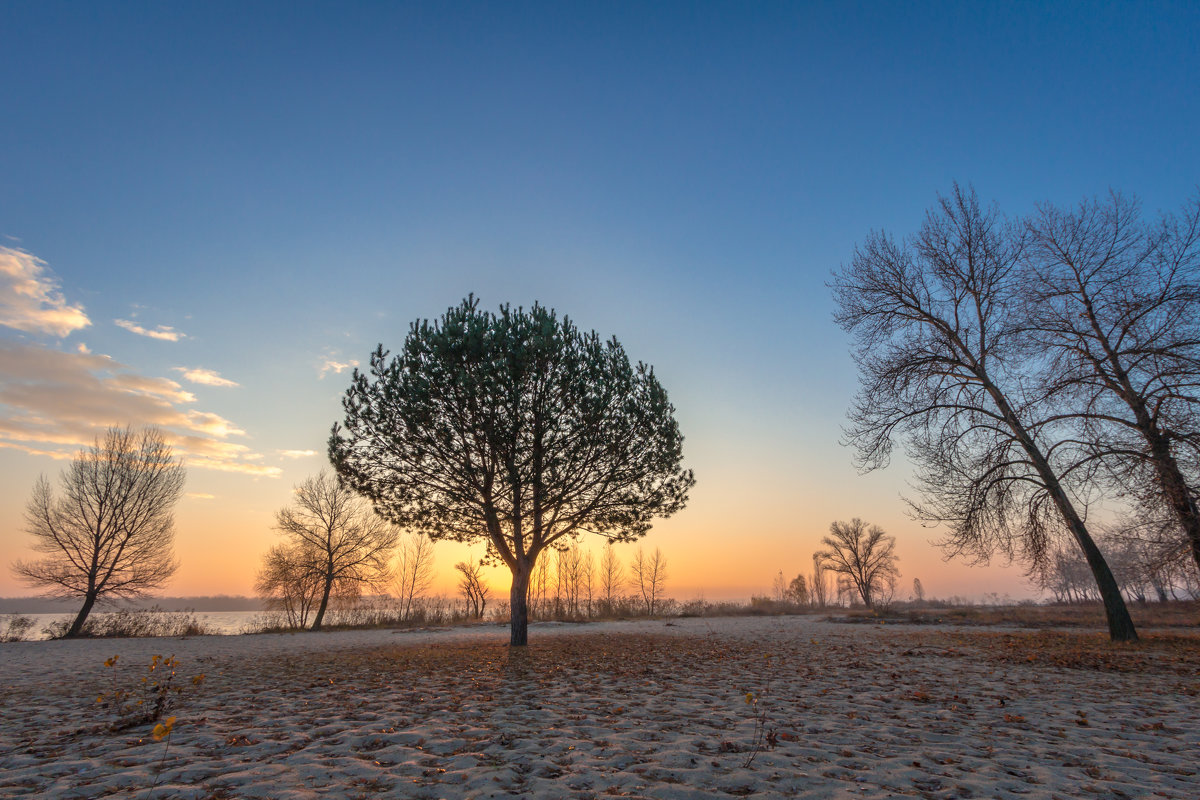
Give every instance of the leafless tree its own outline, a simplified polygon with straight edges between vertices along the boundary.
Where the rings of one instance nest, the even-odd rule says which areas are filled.
[[[537,561],[531,575],[530,590],[530,601],[531,611],[535,616],[544,617],[551,615],[547,596],[548,592],[550,562],[547,557]]]
[[[469,560],[455,565],[455,569],[459,571],[462,576],[459,583],[459,588],[463,595],[470,616],[477,619],[482,618],[485,611],[490,591],[488,586],[483,582],[482,563]]]
[[[579,573],[581,588],[580,596],[583,613],[588,618],[592,618],[594,611],[595,565],[594,555],[590,549],[583,554],[580,564]]]
[[[272,547],[264,557],[263,565],[258,574],[255,585],[256,592],[269,610],[282,612],[287,625],[292,628],[305,628],[321,599],[323,585],[321,564],[314,549],[294,544],[282,544]]]
[[[878,526],[869,526],[860,519],[856,518],[847,523],[835,521],[830,525],[830,535],[823,538],[822,543],[828,548],[820,552],[823,561],[830,570],[850,580],[866,607],[872,607],[874,602],[893,585],[900,572],[896,566],[895,539]]]
[[[604,546],[599,569],[600,588],[604,607],[604,613],[611,614],[616,606],[616,602],[626,582],[624,569],[614,548],[610,543]]]
[[[1022,279],[1019,267],[1025,244],[1021,229],[1005,224],[994,211],[982,211],[974,192],[956,187],[952,196],[939,198],[918,234],[901,244],[881,232],[872,234],[834,279],[838,323],[854,335],[862,387],[849,414],[847,437],[865,471],[887,466],[895,438],[902,437],[916,469],[919,499],[911,502],[912,513],[921,520],[949,525],[943,545],[953,554],[985,560],[996,552],[1038,563],[1046,557],[1058,532],[1069,533],[1085,556],[1104,602],[1112,639],[1136,640],[1136,632],[1115,578],[1071,498],[1069,481],[1085,482],[1087,458],[1057,435],[1056,417],[1027,386],[1035,370],[1019,303]]]
[[[1194,199],[1180,217],[1166,216],[1155,225],[1144,222],[1137,203],[1114,193],[1105,201],[1086,201],[1073,211],[1045,205],[1026,222],[1030,246],[1024,251],[1028,274],[1025,285],[1035,347],[1053,354],[1047,365],[1046,381],[1081,425],[1088,446],[1112,471],[1118,482],[1132,494],[1147,494],[1171,512],[1190,545],[1194,565],[1200,570],[1200,513],[1196,475],[1185,470],[1200,451],[1200,196]]]
[[[809,601],[809,593],[808,584],[804,575],[800,574],[793,578],[788,587],[785,598],[789,602],[799,605],[806,605]]]
[[[779,603],[783,603],[788,602],[788,587],[789,583],[782,570],[779,570],[774,578],[772,582],[772,595],[774,600]]]
[[[306,556],[321,565],[321,596],[312,627],[314,631],[320,629],[332,594],[338,584],[381,586],[390,579],[389,562],[398,537],[397,529],[375,513],[369,503],[340,485],[333,474],[322,472],[314,477],[310,477],[296,487],[294,505],[276,512],[277,529],[290,543],[307,551]]]
[[[417,532],[410,532],[400,537],[399,543],[395,585],[399,600],[402,618],[406,620],[411,618],[417,598],[427,594],[435,577],[434,562],[434,543],[427,537]]]
[[[159,430],[152,428],[139,429],[112,427],[91,446],[78,453],[60,478],[61,494],[56,497],[47,478],[40,476],[26,510],[26,531],[34,537],[33,548],[46,557],[36,561],[15,563],[11,569],[25,583],[42,588],[46,596],[83,598],[83,605],[64,636],[78,636],[95,603],[108,598],[137,597],[163,585],[175,572],[173,508],[182,493],[186,474]]]
[[[831,588],[827,574],[828,570],[821,557],[820,552],[814,552],[813,557],[813,571],[810,582],[810,594],[812,603],[818,607],[825,608],[830,598]]]
[[[913,583],[913,601],[919,604],[924,602],[925,598],[925,591],[922,583],[919,578],[914,578]]]
[[[660,549],[656,547],[652,555],[646,556],[640,546],[631,565],[634,580],[637,585],[642,598],[646,613],[652,616],[662,599],[668,574],[667,569],[667,562]]]

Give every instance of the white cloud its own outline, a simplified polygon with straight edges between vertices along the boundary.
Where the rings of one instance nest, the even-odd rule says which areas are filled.
[[[297,459],[311,457],[316,455],[316,451],[309,449],[307,450],[281,450],[277,451],[280,456],[291,459]]]
[[[202,368],[194,368],[176,367],[172,370],[182,373],[183,377],[190,382],[202,385],[218,387],[236,387],[240,385],[236,382],[225,378],[213,370]]]
[[[340,362],[326,357],[319,370],[319,378],[323,379],[329,373],[339,374],[348,369],[354,368],[359,366],[359,362],[353,359],[346,362]]]
[[[114,322],[117,326],[136,334],[154,339],[175,342],[183,338],[187,338],[185,334],[169,326],[159,325],[152,329],[148,329],[130,320],[115,319]]]
[[[44,333],[64,337],[91,324],[83,306],[68,304],[60,290],[59,284],[42,260],[22,250],[0,246],[0,324],[14,329],[32,333]]]
[[[77,345],[76,349],[78,353],[85,355],[91,354],[91,351],[86,344],[81,342]]]
[[[0,342],[0,447],[18,449],[31,454],[68,458],[80,447],[88,445],[110,425],[154,425],[163,429],[167,439],[188,467],[237,472],[259,476],[278,477],[283,470],[253,462],[263,457],[244,444],[228,439],[246,436],[245,431],[217,414],[184,407],[197,399],[173,380],[144,376],[106,356],[62,351],[31,344]]]
[[[215,495],[207,493],[187,492],[185,496],[192,499],[201,500],[210,500],[215,499]]]

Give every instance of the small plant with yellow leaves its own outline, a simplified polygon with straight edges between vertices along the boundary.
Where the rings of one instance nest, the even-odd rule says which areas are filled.
[[[767,676],[763,688],[759,693],[745,692],[745,702],[751,707],[754,724],[754,731],[749,754],[742,768],[749,768],[757,756],[764,748],[772,749],[777,745],[778,741],[775,729],[768,726],[768,707],[766,700],[769,695],[771,663],[768,655],[766,664]]]
[[[111,672],[112,690],[97,697],[96,702],[113,714],[109,729],[115,731],[126,730],[142,724],[159,721],[173,709],[186,688],[180,684],[177,669],[180,663],[172,656],[154,655],[142,677],[130,687],[122,685],[118,677],[117,663],[120,657],[115,655],[103,663]],[[200,674],[191,678],[191,685],[196,688],[203,683],[205,676]],[[164,735],[168,735],[176,717],[170,716]],[[164,726],[160,724],[154,728],[155,740],[162,740],[157,731]]]

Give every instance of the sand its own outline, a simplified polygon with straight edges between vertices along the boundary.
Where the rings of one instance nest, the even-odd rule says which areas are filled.
[[[0,797],[91,798],[408,798],[573,797],[1026,798],[1135,797],[1200,798],[1200,708],[1199,639],[1124,650],[1087,638],[1088,647],[1033,650],[1028,634],[828,622],[816,616],[533,625],[527,650],[506,648],[507,630],[496,625],[423,632],[387,631],[0,644]],[[154,741],[151,722],[113,731],[114,713],[95,700],[113,685],[137,686],[154,654],[175,654],[181,686],[170,739]]]

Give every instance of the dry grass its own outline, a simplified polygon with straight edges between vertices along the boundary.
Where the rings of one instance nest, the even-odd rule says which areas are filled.
[[[1096,604],[996,606],[920,607],[894,608],[887,611],[856,610],[848,612],[840,619],[850,622],[899,622],[911,624],[952,624],[986,626],[1008,626],[1038,629],[1049,628],[1074,628],[1094,630],[1106,630],[1107,626],[1102,605]],[[1177,628],[1200,630],[1200,601],[1176,601],[1167,603],[1131,604],[1128,608],[1138,629]]]

